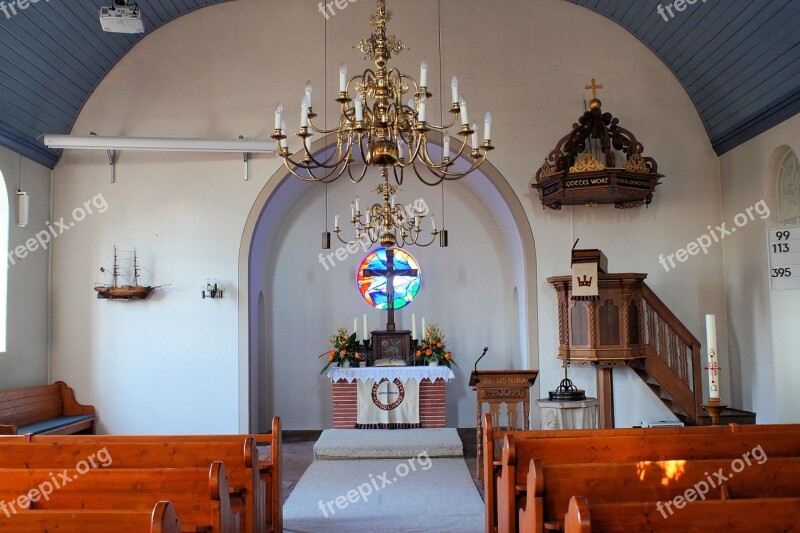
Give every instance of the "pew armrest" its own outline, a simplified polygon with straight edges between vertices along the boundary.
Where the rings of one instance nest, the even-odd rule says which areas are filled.
[[[17,433],[17,427],[13,425],[4,425],[0,424],[0,435],[16,435]]]
[[[565,524],[564,533],[591,533],[591,520],[588,501],[582,496],[573,496],[570,500],[568,510],[565,516]]]
[[[81,404],[76,401],[73,389],[67,385],[62,381],[58,381],[61,391],[63,406],[63,414],[68,416],[81,415],[96,415],[94,406]]]

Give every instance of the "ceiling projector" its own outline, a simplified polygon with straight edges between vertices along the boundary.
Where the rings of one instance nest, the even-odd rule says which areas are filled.
[[[101,7],[99,16],[102,28],[105,32],[135,34],[144,33],[144,26],[141,11],[136,4],[127,4],[123,2],[117,2],[110,7]]]

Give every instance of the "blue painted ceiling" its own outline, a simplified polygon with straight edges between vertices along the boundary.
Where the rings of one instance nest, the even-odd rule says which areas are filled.
[[[50,168],[54,167],[61,152],[45,148],[38,137],[45,133],[67,134],[83,105],[106,74],[143,36],[185,13],[226,0],[138,0],[142,10],[146,33],[141,35],[103,33],[99,20],[99,7],[112,5],[113,0],[40,0],[36,3],[28,3],[26,9],[20,10],[18,1],[4,0],[5,10],[0,10],[0,144]]]
[[[800,0],[569,0],[610,18],[629,30],[663,60],[681,82],[692,99],[703,121],[714,149],[720,155],[800,112]]]
[[[597,12],[621,24],[657,54],[675,74],[691,96],[703,120],[713,147],[720,155],[800,111],[800,0],[696,0],[691,4],[682,0],[567,0]],[[16,13],[0,11],[0,144],[51,168],[55,166],[60,152],[44,148],[38,138],[45,133],[69,133],[81,108],[108,71],[143,35],[108,34],[101,31],[97,13],[101,6],[111,4],[113,0],[41,0]],[[139,0],[148,32],[188,12],[227,0]]]

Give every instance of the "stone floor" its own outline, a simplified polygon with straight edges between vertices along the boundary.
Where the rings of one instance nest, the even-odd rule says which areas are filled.
[[[313,446],[322,431],[283,431],[283,438],[284,449],[283,458],[283,498],[284,504],[306,470],[314,460]],[[479,492],[483,498],[482,482],[478,481],[476,476],[477,460],[476,429],[458,429],[458,431],[464,445],[464,452],[465,460]]]

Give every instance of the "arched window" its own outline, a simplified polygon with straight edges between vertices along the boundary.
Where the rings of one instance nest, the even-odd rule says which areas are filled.
[[[781,226],[800,226],[800,163],[794,151],[789,149],[784,156],[780,163],[778,179],[779,181],[779,218]]]

